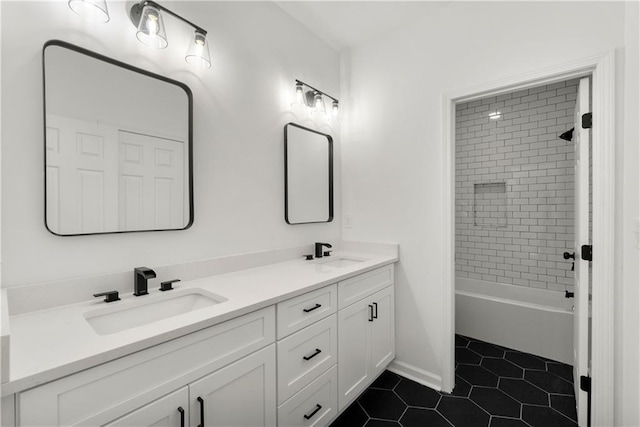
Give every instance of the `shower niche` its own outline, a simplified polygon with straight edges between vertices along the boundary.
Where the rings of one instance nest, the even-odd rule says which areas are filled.
[[[473,187],[473,218],[475,226],[484,227],[507,227],[507,211],[506,182],[490,182],[488,183],[475,183]]]

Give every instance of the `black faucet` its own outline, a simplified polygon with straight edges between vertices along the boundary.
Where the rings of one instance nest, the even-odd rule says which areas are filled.
[[[332,248],[332,245],[328,243],[315,243],[315,257],[318,258],[323,257],[323,247],[325,246],[328,248]]]
[[[147,292],[148,287],[147,283],[148,279],[156,278],[156,273],[152,269],[145,267],[139,267],[134,269],[134,273],[135,277],[134,282],[134,291],[133,295],[137,296],[148,295],[148,290]]]

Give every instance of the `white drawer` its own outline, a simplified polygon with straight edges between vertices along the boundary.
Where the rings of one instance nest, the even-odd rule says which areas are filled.
[[[266,308],[124,357],[20,393],[18,397],[20,425],[24,426],[79,425],[102,425],[146,404],[206,374],[222,367],[275,341],[275,309],[271,306]]]
[[[290,399],[278,408],[278,427],[300,427],[323,426],[327,425],[337,414],[337,406],[338,402],[337,393],[337,367],[335,365]]]
[[[281,404],[298,392],[325,371],[337,362],[337,316],[335,314],[277,342],[278,404]]]
[[[277,339],[281,339],[292,333],[297,331],[337,311],[337,285],[335,284],[290,299],[277,304]]]
[[[338,283],[338,308],[342,309],[380,290],[394,283],[394,273],[393,264],[388,265],[348,279]]]

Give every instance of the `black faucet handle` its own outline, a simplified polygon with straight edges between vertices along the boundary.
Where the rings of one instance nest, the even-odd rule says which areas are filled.
[[[323,256],[325,257],[329,257],[331,253],[331,251],[324,251]]]
[[[172,290],[174,289],[172,285],[173,283],[182,281],[179,279],[176,279],[168,281],[162,282],[161,281],[161,285],[159,289],[161,291],[167,291]]]
[[[98,294],[93,294],[94,297],[100,297],[105,296],[104,302],[108,303],[120,300],[118,291],[106,291],[108,292],[96,293]]]
[[[313,260],[313,255],[311,254],[306,254],[308,255],[304,255],[306,261],[307,260]]]

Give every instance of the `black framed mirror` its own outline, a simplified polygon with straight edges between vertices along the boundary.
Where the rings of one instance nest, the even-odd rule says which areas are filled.
[[[185,84],[129,65],[63,41],[53,40],[44,44],[43,54],[45,155],[45,223],[48,230],[59,236],[186,229],[193,223],[192,118],[193,103],[191,91]]]
[[[331,136],[293,123],[288,123],[284,128],[285,174],[285,221],[289,224],[299,224],[331,222],[334,216],[333,197],[333,140]]]

